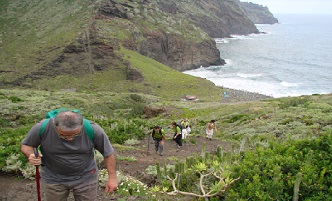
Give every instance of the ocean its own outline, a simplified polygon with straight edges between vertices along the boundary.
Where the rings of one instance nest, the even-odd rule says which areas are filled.
[[[228,88],[253,92],[274,97],[282,97],[332,93],[332,15],[278,14],[274,16],[279,19],[279,23],[274,25],[258,24],[255,26],[264,34],[253,34],[246,36],[235,35],[230,38],[223,38],[215,39],[217,43],[217,47],[220,51],[221,58],[225,60],[227,64],[223,66],[216,66],[202,67],[194,70],[186,71],[184,73],[208,79],[218,86],[222,86]]]

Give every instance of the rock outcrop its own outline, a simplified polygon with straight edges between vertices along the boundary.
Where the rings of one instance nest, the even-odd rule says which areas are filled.
[[[211,39],[200,42],[196,42],[188,41],[184,40],[176,35],[171,33],[155,32],[148,35],[147,40],[142,41],[137,47],[137,51],[143,55],[154,59],[177,70],[182,71],[193,69],[203,66],[207,67],[213,65],[221,65],[225,64],[225,61],[220,59],[220,54],[218,49],[216,48],[215,41]]]
[[[278,23],[278,19],[274,17],[272,13],[269,11],[268,7],[264,6],[249,2],[241,2],[237,0],[236,0],[238,3],[241,9],[251,21],[255,24],[273,24]]]
[[[258,33],[257,29],[250,19],[246,16],[235,1],[231,0],[213,0],[197,1],[183,0],[181,1],[160,1],[158,4],[159,8],[165,12],[171,15],[176,15],[181,16],[190,20],[194,24],[208,34],[210,37],[215,38],[229,37],[232,34],[245,35],[253,33]]]

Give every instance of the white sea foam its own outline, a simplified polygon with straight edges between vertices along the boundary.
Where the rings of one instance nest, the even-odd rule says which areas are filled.
[[[241,73],[237,73],[238,76],[244,78],[253,78],[262,76],[262,74],[251,74]]]
[[[184,71],[183,73],[194,76],[204,78],[215,77],[216,75],[216,73],[215,72],[211,70],[207,70],[207,68],[201,66],[200,68],[188,71]],[[215,66],[214,68],[220,68],[220,66]],[[209,67],[209,69],[214,69],[212,68],[214,67]]]
[[[282,81],[284,82],[279,83],[282,85],[280,86],[289,87],[295,87],[299,85],[297,83],[293,83]]]
[[[266,82],[262,81],[256,81],[248,79],[236,78],[222,78],[224,79],[216,78],[207,78],[210,80],[218,86],[222,86],[227,88],[231,88],[239,90],[249,91],[250,92],[254,92],[270,96],[274,96],[279,93],[278,92],[278,91],[282,91],[281,87],[279,86],[275,83]]]
[[[216,38],[214,39],[217,44],[220,43],[228,43],[229,41],[227,39],[223,38]]]
[[[226,66],[232,65],[233,64],[233,60],[229,59],[224,59],[226,63]]]
[[[252,39],[254,39],[247,35],[229,35],[232,37],[228,39],[235,40],[241,40]]]

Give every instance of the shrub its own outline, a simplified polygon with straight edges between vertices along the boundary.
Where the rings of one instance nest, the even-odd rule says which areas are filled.
[[[146,137],[146,130],[144,130],[147,126],[146,127],[146,122],[140,119],[120,120],[103,119],[99,119],[95,121],[97,123],[101,126],[102,126],[109,138],[112,143],[122,144],[127,140],[131,139],[132,140],[138,140],[142,139]]]
[[[291,200],[293,196],[294,185],[296,182],[296,175],[301,172],[302,176],[299,189],[299,200],[331,200],[332,196],[331,186],[332,172],[327,170],[332,169],[332,158],[330,154],[332,139],[331,135],[327,132],[317,139],[311,139],[301,140],[294,142],[290,141],[283,144],[271,143],[269,148],[265,149],[258,149],[251,152],[247,152],[242,155],[241,163],[233,169],[235,175],[242,178],[232,186],[230,188],[227,195],[227,200],[241,200],[250,197],[254,200]]]
[[[238,114],[234,115],[227,120],[225,120],[225,122],[230,123],[232,123],[239,122],[239,123],[254,119],[255,118],[250,117],[252,116],[248,114]]]
[[[285,109],[289,107],[295,107],[301,105],[303,105],[309,102],[309,98],[306,96],[303,96],[299,97],[295,97],[283,99],[281,99],[280,98],[281,102],[279,105],[280,109]]]
[[[149,190],[147,186],[138,180],[132,177],[123,175],[121,172],[117,171],[117,178],[119,183],[117,193],[118,195],[127,196],[133,196],[131,195],[138,196],[145,196],[148,194]],[[108,174],[106,169],[102,169],[104,170],[100,170],[99,175],[99,184],[101,187],[105,187],[105,183],[108,179]]]
[[[14,103],[16,103],[22,101],[24,100],[16,96],[10,96],[8,99],[12,101]]]

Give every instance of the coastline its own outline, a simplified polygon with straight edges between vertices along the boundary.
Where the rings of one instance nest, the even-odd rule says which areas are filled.
[[[256,101],[268,99],[273,99],[274,97],[261,94],[253,92],[249,92],[247,91],[234,89],[221,87],[226,93],[226,96],[224,93],[220,94],[221,98],[220,102],[224,103],[228,103],[243,102]]]

